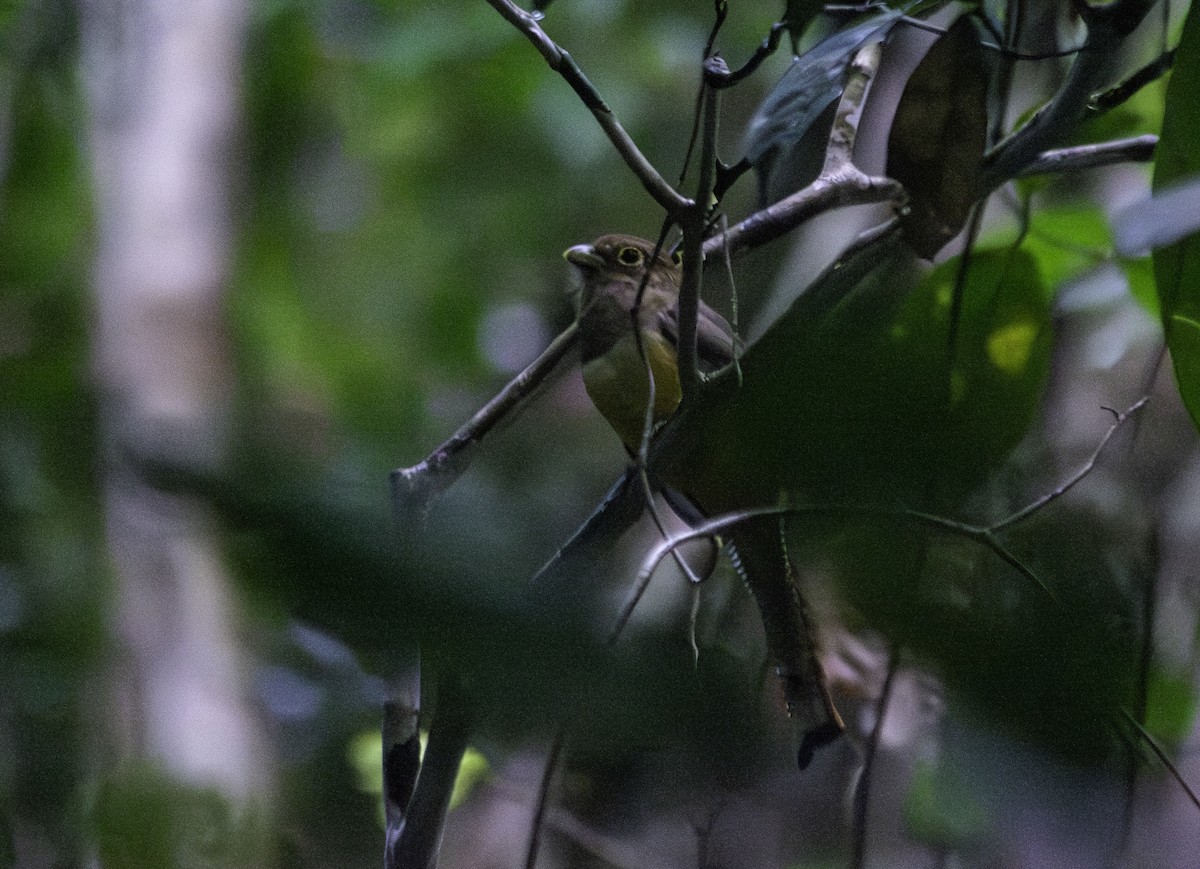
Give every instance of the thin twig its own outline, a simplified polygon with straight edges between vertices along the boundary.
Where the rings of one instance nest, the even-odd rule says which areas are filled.
[[[710,518],[683,532],[661,542],[648,554],[639,573],[639,582],[646,581],[663,558],[675,548],[693,539],[713,538],[732,527],[755,518],[782,515],[869,515],[905,519],[976,542],[988,549],[1036,585],[1052,599],[1061,603],[1056,595],[1035,572],[1023,563],[1003,543],[997,535],[1032,515],[1066,493],[1092,471],[1100,455],[1119,427],[1134,413],[1146,404],[1150,397],[1144,396],[1124,411],[1107,410],[1115,416],[1114,422],[1104,434],[1087,462],[1065,482],[1008,517],[988,526],[979,526],[916,510],[868,505],[811,504],[802,506],[785,506],[754,508],[733,512]]]
[[[701,103],[700,151],[697,190],[694,203],[681,218],[680,222],[683,232],[682,260],[683,274],[679,295],[678,369],[683,403],[690,402],[694,397],[700,381],[697,356],[697,324],[704,258],[702,252],[703,236],[707,220],[707,210],[715,182],[716,141],[719,110],[719,92],[704,85]],[[724,66],[719,58],[707,58],[704,68]]]
[[[756,71],[763,62],[777,50],[783,35],[787,30],[787,25],[782,22],[777,22],[772,25],[768,35],[744,65],[736,70],[713,71],[705,70],[705,81],[714,89],[725,89],[735,85]]]
[[[1154,627],[1157,593],[1157,579],[1160,566],[1157,556],[1157,547],[1150,547],[1152,561],[1141,583],[1141,618],[1140,645],[1134,684],[1132,710],[1129,714],[1144,728],[1147,718],[1151,672],[1154,655]],[[1117,853],[1123,853],[1132,835],[1137,798],[1139,765],[1137,752],[1131,749],[1128,754],[1121,828]]]
[[[605,644],[605,648],[611,648],[616,644],[632,616],[634,610],[648,587],[653,571],[643,573],[639,572],[620,609]],[[672,547],[671,552],[677,562],[693,582],[700,582],[680,555],[677,547]],[[664,542],[673,539],[667,532],[656,513],[651,512]],[[647,490],[646,494],[647,502],[653,512],[652,495]],[[642,474],[644,485],[648,486],[648,480],[643,469]]]
[[[886,675],[876,707],[876,720],[867,741],[862,767],[856,785],[853,800],[853,812],[852,827],[853,849],[851,863],[852,869],[861,869],[865,865],[868,812],[871,780],[889,704],[899,663],[899,650],[894,647],[889,651]]]
[[[1156,738],[1145,729],[1127,710],[1123,710],[1124,716],[1151,750],[1180,786],[1196,808],[1200,810],[1200,796],[1192,789]]]
[[[835,120],[821,173],[811,184],[749,216],[723,232],[705,240],[703,251],[706,258],[724,249],[733,254],[765,243],[779,237],[817,214],[840,207],[890,201],[899,207],[905,199],[904,187],[891,178],[867,176],[852,163],[859,115],[869,82],[877,69],[881,54],[880,44],[873,42],[860,49],[849,68],[847,82],[835,114]]]
[[[1135,72],[1126,79],[1115,86],[1094,96],[1090,102],[1089,109],[1098,113],[1103,113],[1123,104],[1146,86],[1162,77],[1173,67],[1176,55],[1176,48],[1165,51],[1153,61]],[[1169,7],[1165,2],[1163,7],[1166,12]]]
[[[660,536],[665,540],[669,535],[666,527],[655,503],[654,492],[644,465],[639,465],[637,469],[647,510]],[[698,576],[687,561],[678,550],[674,550],[673,555],[677,565],[692,585],[699,585],[704,579]],[[624,623],[618,623],[610,639],[610,644],[615,643],[624,627]]]
[[[994,533],[991,528],[972,525],[933,514],[902,508],[867,505],[812,504],[801,506],[785,506],[753,508],[723,514],[696,524],[689,530],[675,535],[655,546],[644,559],[635,583],[635,589],[647,582],[660,562],[675,548],[696,539],[714,538],[740,524],[760,517],[788,515],[816,515],[873,516],[892,519],[905,519],[949,534],[976,542],[992,552],[1033,584],[1058,605],[1063,603],[1054,591],[1031,569],[1012,553]]]
[[[649,447],[655,424],[656,392],[657,385],[653,367],[650,361],[641,322],[641,309],[646,291],[651,277],[652,271],[648,268],[644,270],[634,298],[634,303],[629,313],[631,322],[630,326],[634,338],[636,350],[647,379],[647,398],[644,406],[643,425],[636,461],[641,469],[646,466]],[[664,249],[666,237],[674,220],[669,214],[664,220],[651,257],[651,262],[656,262],[660,254]]]
[[[549,797],[554,779],[565,747],[566,737],[566,726],[560,726],[555,735],[548,751],[539,785],[526,853],[524,869],[535,869],[547,810],[549,805]]]
[[[595,118],[626,164],[637,177],[654,200],[671,214],[676,214],[690,205],[691,201],[677,192],[661,175],[640,150],[568,52],[556,44],[542,29],[537,18],[508,0],[487,0],[487,2],[532,43],[552,70],[560,75],[576,93]]]
[[[704,101],[709,90],[707,62],[712,54],[717,37],[728,15],[728,3],[724,0],[715,0],[715,17],[701,56],[704,60],[703,72],[694,105],[692,126],[689,136],[677,187],[683,188],[695,146],[700,137],[700,126]]]
[[[767,516],[879,516],[888,519],[905,519],[939,531],[972,541],[990,551],[1027,580],[1034,584],[1051,600],[1061,607],[1062,601],[1051,587],[1008,548],[992,529],[973,525],[922,511],[865,504],[807,504],[802,507],[764,507],[747,509],[712,517],[656,545],[642,561],[642,569],[638,571],[635,588],[648,581],[661,561],[674,549],[692,540],[716,537],[741,523]]]
[[[905,199],[904,187],[891,178],[869,176],[851,165],[834,177],[817,179],[804,188],[738,222],[725,231],[705,240],[703,249],[706,259],[727,246],[732,256],[752,248],[760,246],[780,237],[814,216],[833,209],[848,206],[888,202],[900,205]]]
[[[1134,413],[1143,407],[1149,401],[1149,396],[1144,396],[1123,412],[1104,408],[1114,415],[1114,421],[1102,437],[1090,457],[1077,472],[1051,492],[1045,494],[1012,515],[990,526],[988,530],[994,533],[999,533],[1024,520],[1064,494],[1077,484],[1093,470],[1100,455],[1119,427]]]

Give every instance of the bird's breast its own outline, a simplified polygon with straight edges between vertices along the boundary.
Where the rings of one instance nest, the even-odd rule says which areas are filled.
[[[653,421],[656,425],[673,414],[681,399],[681,393],[675,347],[658,332],[642,332],[646,359],[640,355],[632,329],[628,328],[605,352],[588,358],[585,350],[582,370],[585,387],[593,402],[628,448],[636,452],[640,445],[650,396],[650,373],[654,384]]]

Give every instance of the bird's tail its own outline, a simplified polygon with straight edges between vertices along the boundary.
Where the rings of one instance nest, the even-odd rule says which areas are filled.
[[[761,616],[769,652],[775,663],[789,715],[796,723],[799,737],[798,764],[801,769],[807,767],[817,749],[837,739],[844,730],[844,725],[829,693],[825,673],[818,654],[814,627],[794,569],[788,557],[779,521],[776,517],[763,517],[739,524],[731,534],[728,547],[732,561],[753,595]]]

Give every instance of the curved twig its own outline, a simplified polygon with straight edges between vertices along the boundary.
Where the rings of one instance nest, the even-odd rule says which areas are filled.
[[[1101,438],[1090,457],[1078,471],[1052,491],[1047,493],[1008,517],[990,526],[988,530],[993,533],[999,533],[1031,516],[1052,501],[1062,496],[1083,479],[1093,470],[1100,455],[1120,426],[1133,414],[1142,408],[1149,400],[1149,396],[1144,396],[1124,411],[1117,411],[1110,408],[1103,408],[1113,414],[1114,421]]]

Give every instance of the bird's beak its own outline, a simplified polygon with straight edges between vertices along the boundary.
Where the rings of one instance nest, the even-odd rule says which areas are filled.
[[[601,268],[604,262],[591,244],[580,244],[568,248],[563,254],[563,258],[572,265],[578,268],[586,270],[595,270]]]

